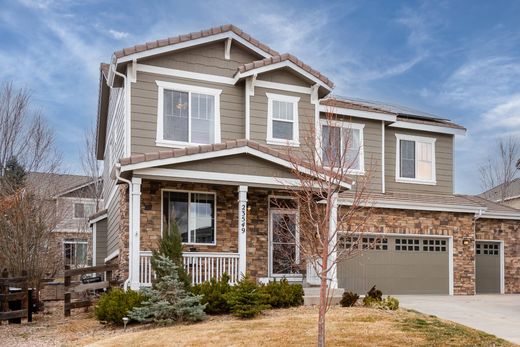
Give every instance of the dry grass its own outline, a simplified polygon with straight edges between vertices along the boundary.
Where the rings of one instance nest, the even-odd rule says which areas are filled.
[[[95,342],[92,346],[265,346],[315,346],[317,309],[309,307],[301,307],[293,309],[267,311],[261,317],[251,320],[240,320],[228,317],[213,317],[202,323],[191,325],[181,325],[144,331],[120,334],[114,337]],[[344,308],[336,307],[329,312],[327,318],[327,346],[482,346],[514,346],[509,343],[482,332],[414,312],[401,310],[395,311],[383,311],[375,309],[357,308]],[[77,342],[83,344],[93,340],[85,339]]]

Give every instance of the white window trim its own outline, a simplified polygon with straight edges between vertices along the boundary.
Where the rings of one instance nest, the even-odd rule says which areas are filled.
[[[395,180],[396,182],[429,185],[436,185],[436,163],[435,148],[436,138],[428,137],[417,136],[402,134],[395,134],[396,138],[396,173]],[[432,180],[426,180],[414,178],[408,178],[400,177],[400,140],[406,140],[415,142],[415,155],[417,156],[417,142],[428,143],[432,145]],[[415,159],[415,172],[417,173],[418,160],[416,156]]]
[[[164,139],[164,124],[163,120],[164,96],[164,90],[173,90],[183,92],[187,92],[190,94],[189,99],[191,104],[191,93],[197,93],[211,95],[215,97],[214,104],[215,109],[214,112],[214,137],[215,135],[214,143],[221,143],[220,108],[220,96],[223,90],[190,85],[155,80],[158,87],[157,125],[156,140],[156,146],[167,147],[180,148],[193,145],[205,145],[200,143],[179,141],[175,141]],[[189,121],[189,126],[188,133],[191,137],[191,119]],[[191,118],[191,111],[190,112],[190,118]]]
[[[72,244],[76,246],[81,244],[82,245],[86,245],[86,255],[85,264],[79,264],[80,267],[81,266],[88,266],[88,240],[82,239],[65,239],[63,240],[62,249],[63,261],[65,262],[66,257],[65,256],[65,249],[67,244]],[[77,251],[75,249],[74,258],[74,262],[76,262],[77,258],[76,260]],[[67,264],[76,267],[78,266],[78,264]]]
[[[202,243],[182,242],[183,245],[200,246],[217,246],[217,196],[216,192],[212,191],[200,191],[188,190],[166,189],[161,189],[161,239],[163,235],[163,227],[164,221],[163,217],[164,213],[164,192],[171,192],[188,193],[188,241],[190,238],[190,226],[189,224],[191,219],[190,217],[191,193],[198,194],[196,193],[205,194],[210,194],[214,196],[214,243]]]
[[[75,200],[77,201],[73,201],[72,206],[72,214],[73,220],[82,220],[89,219],[87,218],[91,215],[87,215],[83,217],[76,217],[75,214],[75,205],[77,204],[81,204],[84,206],[83,208],[85,209],[85,205],[93,205],[93,213],[96,213],[96,207],[95,202],[89,201],[79,201]]]
[[[343,128],[359,130],[360,132],[360,147],[358,155],[358,159],[360,164],[360,169],[351,169],[347,170],[347,174],[358,175],[365,175],[364,156],[364,130],[365,124],[346,122],[345,121],[322,119],[324,118],[320,119],[320,124],[318,132],[320,141],[322,141],[322,129],[323,125]],[[321,148],[320,153],[320,161],[322,160],[321,155],[323,148]],[[341,136],[342,147],[343,145],[343,136]]]
[[[265,93],[268,99],[268,106],[267,129],[267,135],[266,140],[267,144],[278,145],[282,145],[296,147],[300,147],[299,138],[299,128],[298,105],[300,97],[269,93]],[[273,101],[278,101],[292,103],[293,105],[293,121],[291,122],[293,125],[293,133],[292,140],[288,140],[273,138],[273,129],[272,125],[273,121]],[[282,120],[276,120],[279,121],[284,121]]]

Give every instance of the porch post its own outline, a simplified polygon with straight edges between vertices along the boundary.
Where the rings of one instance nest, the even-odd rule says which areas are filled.
[[[332,205],[331,207],[329,219],[329,234],[333,234],[329,238],[329,249],[334,248],[334,252],[330,252],[329,259],[329,267],[332,265],[329,275],[330,281],[330,287],[333,289],[338,288],[337,275],[337,266],[335,263],[337,256],[337,222],[338,200],[338,193],[333,193],[331,200]]]
[[[241,278],[246,275],[246,264],[247,242],[247,196],[248,186],[242,186],[242,185],[238,187],[239,198],[238,225],[238,235],[239,271],[239,277]]]
[[[141,178],[133,177],[130,192],[132,201],[131,208],[131,220],[129,240],[130,246],[129,250],[130,252],[130,262],[129,266],[130,278],[130,288],[137,291],[140,287],[140,214],[141,186],[142,180]]]

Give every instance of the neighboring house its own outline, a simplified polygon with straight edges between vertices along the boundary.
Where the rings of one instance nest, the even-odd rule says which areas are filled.
[[[91,232],[87,218],[103,206],[103,200],[96,197],[96,189],[101,189],[101,178],[94,182],[88,176],[31,172],[27,175],[27,183],[49,196],[49,200],[55,205],[57,223],[53,232],[54,240],[58,251],[62,256],[62,265],[68,265],[72,268],[86,266],[91,262]]]
[[[150,263],[151,251],[157,246],[163,232],[176,223],[185,245],[184,262],[195,283],[226,272],[235,280],[243,273],[260,282],[283,277],[312,284],[315,279],[309,269],[306,276],[280,266],[280,255],[291,251],[298,259],[297,239],[281,243],[272,237],[275,219],[297,220],[298,208],[289,202],[283,210],[273,200],[287,199],[287,187],[299,184],[284,153],[289,148],[297,150],[314,126],[319,137],[347,128],[353,134],[354,146],[359,146],[359,158],[352,172],[353,180],[371,170],[370,188],[374,207],[372,216],[365,224],[364,244],[378,242],[378,246],[340,263],[331,285],[362,293],[374,284],[387,293],[474,294],[478,292],[514,293],[520,291],[520,256],[517,244],[520,212],[478,198],[454,195],[454,136],[466,134],[464,128],[445,119],[400,107],[331,96],[332,81],[293,56],[276,52],[232,25],[225,26],[142,44],[115,52],[109,64],[101,64],[97,137],[97,158],[104,161],[104,198],[106,209],[90,221],[101,230],[98,246],[106,255],[103,262],[119,264],[119,279],[132,288],[150,285],[152,273]],[[340,117],[333,127],[322,122],[328,110]],[[338,205],[351,205],[351,195],[348,191],[339,196]],[[352,182],[341,182],[345,189],[352,187]],[[286,227],[297,228],[297,223],[286,223]],[[345,248],[351,240],[342,237]]]
[[[518,209],[520,209],[520,178],[516,178],[510,182],[504,192],[503,186],[503,184],[499,185],[484,192],[480,194],[480,196],[492,201]],[[504,194],[504,198],[502,198],[503,192]]]

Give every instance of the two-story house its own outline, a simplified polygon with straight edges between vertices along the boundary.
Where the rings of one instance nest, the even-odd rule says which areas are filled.
[[[97,191],[101,190],[101,179],[93,181],[91,177],[79,175],[29,172],[27,176],[27,183],[33,190],[48,194],[49,203],[53,204],[56,217],[52,235],[50,242],[54,243],[58,258],[57,271],[62,270],[65,264],[73,268],[87,266],[91,261],[92,252],[91,233],[88,223],[88,217],[102,207],[103,202]]]
[[[272,201],[288,198],[287,188],[299,184],[293,170],[306,170],[291,164],[285,154],[288,148],[297,150],[308,133],[316,133],[317,137],[335,135],[337,148],[342,149],[344,128],[352,135],[352,145],[358,154],[351,181],[341,183],[347,191],[339,196],[338,206],[352,204],[350,189],[370,168],[370,189],[373,199],[370,217],[363,226],[367,243],[377,240],[381,244],[340,263],[331,285],[362,293],[375,283],[387,293],[420,293],[473,294],[477,292],[520,292],[518,231],[520,212],[477,198],[455,195],[453,186],[454,164],[454,136],[466,134],[465,128],[447,120],[400,107],[333,97],[331,80],[293,56],[279,53],[232,25],[224,26],[146,43],[114,52],[110,64],[101,64],[100,75],[97,138],[97,158],[104,161],[104,198],[106,211],[96,216],[92,223],[104,231],[105,262],[119,264],[119,278],[132,289],[151,284],[150,256],[164,232],[176,224],[185,245],[184,262],[195,283],[226,272],[236,281],[243,274],[260,281],[286,277],[313,282],[279,266],[280,249],[292,248],[298,253],[298,240],[275,240],[273,220],[283,218],[297,222],[298,208],[288,202],[283,209]],[[334,125],[323,121],[330,111],[337,116]]]

